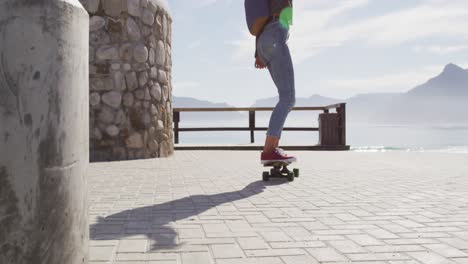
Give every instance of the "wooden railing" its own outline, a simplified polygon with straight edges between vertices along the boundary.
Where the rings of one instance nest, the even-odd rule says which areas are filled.
[[[256,127],[256,112],[265,111],[272,111],[273,107],[248,107],[246,108],[174,108],[173,113],[174,131],[175,143],[179,144],[179,132],[212,131],[250,131],[250,142],[255,143],[255,131],[266,131],[268,127]],[[319,131],[321,144],[317,145],[314,149],[327,149],[346,150],[350,148],[346,144],[346,104],[342,103],[320,107],[294,107],[291,111],[321,111],[324,113],[319,117],[325,121],[328,116],[333,116],[335,121],[333,122],[325,122],[319,121],[319,127],[284,127],[283,131]],[[182,112],[249,112],[249,127],[199,127],[181,128],[180,125]],[[331,129],[322,129],[327,124],[332,125]],[[336,110],[336,113],[331,113],[330,110]],[[326,131],[332,131],[332,133],[324,132]]]

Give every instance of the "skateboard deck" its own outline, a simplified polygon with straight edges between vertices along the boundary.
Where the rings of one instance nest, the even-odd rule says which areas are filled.
[[[274,161],[276,162],[272,162],[263,164],[264,167],[272,167],[268,173],[268,171],[264,171],[262,177],[263,177],[263,181],[269,181],[270,178],[285,178],[290,182],[294,181],[294,178],[299,177],[299,169],[295,168],[291,171],[286,167],[293,163],[294,162]]]

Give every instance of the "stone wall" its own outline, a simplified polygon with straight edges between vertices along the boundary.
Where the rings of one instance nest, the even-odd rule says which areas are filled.
[[[165,2],[160,0],[81,0],[90,15],[90,157],[92,161],[139,159],[143,158],[166,157],[173,153],[171,64],[171,19]]]

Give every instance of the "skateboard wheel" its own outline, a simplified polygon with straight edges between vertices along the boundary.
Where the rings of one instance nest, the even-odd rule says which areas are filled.
[[[267,171],[263,172],[262,179],[263,177],[263,181],[269,181],[270,176],[269,172],[265,172]]]
[[[293,168],[293,172],[295,177],[299,177],[299,169],[295,168],[294,170]]]
[[[294,174],[292,173],[288,173],[287,178],[288,181],[290,182],[294,181]]]

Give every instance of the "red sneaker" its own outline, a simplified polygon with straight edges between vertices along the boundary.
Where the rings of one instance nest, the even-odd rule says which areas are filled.
[[[284,151],[283,149],[277,148],[274,152],[270,153],[266,153],[262,152],[261,155],[261,164],[268,164],[274,162],[280,161],[285,162],[292,162],[296,161],[296,157],[287,155]]]

